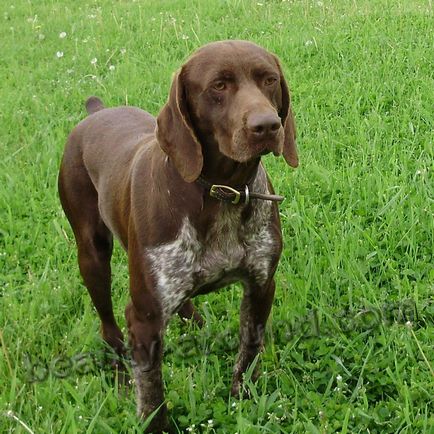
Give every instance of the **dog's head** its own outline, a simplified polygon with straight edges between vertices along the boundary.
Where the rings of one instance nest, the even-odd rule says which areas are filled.
[[[196,51],[176,74],[173,81],[168,101],[161,111],[157,119],[157,137],[161,147],[168,155],[183,178],[190,183],[200,175],[203,164],[203,155],[202,146],[217,146],[220,153],[237,162],[248,162],[270,152],[276,155],[283,155],[288,164],[294,167],[299,166],[295,138],[295,126],[291,108],[289,91],[277,57],[255,44],[244,41],[223,41],[209,44]]]

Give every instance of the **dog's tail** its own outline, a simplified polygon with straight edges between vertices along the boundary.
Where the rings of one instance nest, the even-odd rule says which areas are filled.
[[[104,109],[104,105],[102,101],[102,100],[95,96],[90,96],[87,100],[85,104],[88,114],[92,114],[103,109]]]

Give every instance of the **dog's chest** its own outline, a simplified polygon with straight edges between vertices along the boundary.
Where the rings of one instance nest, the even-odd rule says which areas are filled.
[[[242,276],[247,275],[256,280],[258,284],[264,284],[269,274],[270,257],[275,247],[275,241],[272,236],[269,226],[271,207],[270,203],[261,201],[255,204],[251,217],[243,223],[241,216],[242,208],[224,205],[213,223],[204,236],[199,238],[198,233],[187,217],[185,218],[176,239],[166,244],[149,249],[147,253],[151,261],[153,274],[156,280],[157,288],[165,317],[169,316],[181,306],[185,300],[206,285],[222,286],[232,281],[239,280]]]

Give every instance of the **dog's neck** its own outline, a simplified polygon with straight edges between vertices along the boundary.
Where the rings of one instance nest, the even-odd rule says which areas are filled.
[[[224,155],[220,152],[217,146],[207,146],[203,148],[203,154],[204,162],[202,172],[202,176],[208,181],[214,184],[219,184],[228,185],[234,187],[239,187],[251,183],[255,177],[260,161],[260,157],[254,159],[243,163],[235,161]]]

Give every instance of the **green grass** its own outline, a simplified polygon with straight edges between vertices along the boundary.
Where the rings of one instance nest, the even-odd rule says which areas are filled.
[[[245,381],[252,398],[238,401],[229,397],[230,380],[238,339],[239,286],[195,300],[207,323],[201,331],[174,318],[167,331],[164,373],[169,413],[181,431],[243,433],[434,433],[433,376],[434,309],[433,220],[434,43],[432,2],[419,0],[349,1],[127,1],[21,1],[0,4],[0,187],[0,433],[141,433],[142,425],[136,420],[134,394],[118,395],[106,371],[98,369],[98,354],[102,349],[97,318],[79,275],[72,234],[58,202],[56,187],[57,171],[67,133],[84,115],[84,101],[90,94],[100,95],[108,106],[127,104],[140,106],[155,114],[166,100],[171,77],[192,50],[208,41],[231,38],[252,40],[280,55],[291,90],[297,122],[301,165],[295,172],[276,159],[265,160],[277,192],[287,197],[280,208],[286,245],[277,275],[277,292],[261,367],[264,373],[256,384]],[[114,296],[117,316],[124,329],[123,309],[128,299],[126,258],[118,246],[113,259]]]

